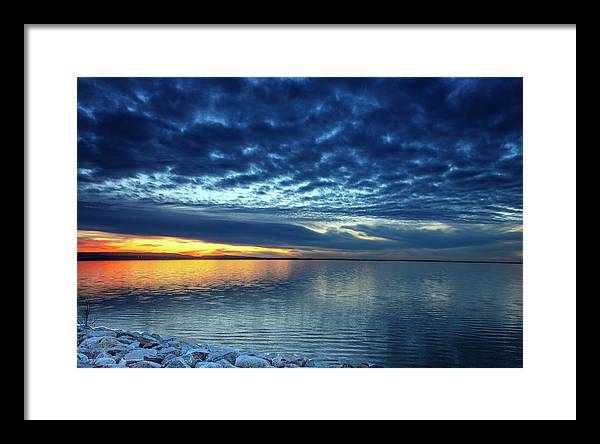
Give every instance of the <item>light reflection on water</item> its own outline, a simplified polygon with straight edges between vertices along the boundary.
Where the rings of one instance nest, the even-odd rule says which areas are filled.
[[[97,324],[120,328],[156,332],[211,344],[229,346],[255,352],[290,352],[335,362],[372,362],[388,367],[522,367],[522,265],[499,264],[315,261],[259,260],[206,260],[172,261],[94,261],[78,263],[78,294],[93,298]]]

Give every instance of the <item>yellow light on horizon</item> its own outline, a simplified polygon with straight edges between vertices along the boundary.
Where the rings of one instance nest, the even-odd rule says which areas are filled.
[[[142,253],[174,253],[202,257],[201,256],[263,254],[289,255],[293,253],[290,249],[272,248],[248,245],[238,245],[207,242],[199,240],[165,236],[140,236],[94,231],[78,230],[78,252],[119,252]]]

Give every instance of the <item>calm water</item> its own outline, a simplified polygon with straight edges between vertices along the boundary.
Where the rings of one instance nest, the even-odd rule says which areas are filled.
[[[522,367],[522,266],[501,264],[427,263],[394,262],[199,260],[195,261],[110,261],[78,262],[78,295],[93,298],[96,325],[153,332],[257,352],[291,352],[334,362],[372,362],[388,367]]]

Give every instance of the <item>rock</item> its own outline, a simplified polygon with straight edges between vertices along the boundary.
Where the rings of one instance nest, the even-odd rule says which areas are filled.
[[[224,359],[220,360],[215,362],[221,365],[222,368],[235,368],[235,366],[228,361]]]
[[[190,366],[180,357],[176,357],[172,359],[168,361],[168,362],[165,366],[165,368],[189,368]]]
[[[363,363],[359,364],[358,368],[369,368],[369,364],[367,363]]]
[[[223,368],[221,364],[214,362],[201,362],[203,361],[199,362],[195,365],[195,368]]]
[[[241,354],[237,350],[233,349],[215,349],[211,350],[206,359],[207,361],[212,362],[216,362],[222,360],[227,360],[230,364],[234,364],[237,358]]]
[[[161,368],[161,365],[157,363],[149,361],[137,361],[130,365],[129,367],[134,368]]]
[[[383,368],[383,366],[376,364],[369,364],[369,368]]]
[[[122,352],[108,351],[108,355],[111,357],[112,357],[118,362],[122,359],[123,359],[126,354],[125,352]]]
[[[347,363],[344,363],[339,367],[344,368],[354,368],[351,364]]]
[[[195,367],[199,361],[204,361],[210,353],[208,349],[204,348],[194,348],[196,349],[191,349],[186,352],[181,358],[191,367]]]
[[[115,355],[116,354],[125,354],[130,351],[126,346],[119,344],[119,345],[112,347],[104,349],[105,352],[111,354]]]
[[[125,363],[121,362],[114,364],[109,364],[103,367],[108,368],[124,368],[126,367]]]
[[[77,367],[80,368],[87,368],[92,367],[92,364],[90,360],[86,355],[81,353],[77,353]]]
[[[116,337],[117,333],[114,331],[108,329],[98,328],[99,329],[90,330],[85,333],[88,338],[95,337]]]
[[[269,353],[261,353],[257,354],[253,353],[248,353],[248,355],[253,356],[255,356],[265,360],[268,361],[271,366],[272,364],[272,360],[274,355]]]
[[[286,368],[298,368],[300,367],[296,364],[287,364],[283,367]]]
[[[95,360],[107,358],[112,359],[114,359],[114,357],[108,353],[104,351],[100,351],[96,357]]]
[[[135,339],[132,343],[127,346],[129,348],[127,349],[133,350],[138,349],[140,346],[140,342],[136,340]]]
[[[187,352],[196,348],[193,344],[189,343],[182,343],[179,347],[182,355],[185,355]]]
[[[105,339],[111,338],[115,338],[114,337],[108,336],[97,336],[95,337],[91,337],[86,339],[82,341],[79,345],[80,348],[98,348],[101,341]]]
[[[127,336],[118,336],[117,338],[119,342],[123,344],[128,345],[132,344],[135,340],[134,338]]]
[[[160,345],[161,344],[157,341],[153,339],[145,339],[147,338],[144,339],[139,341],[140,345],[140,347],[145,348],[152,348]]]
[[[126,334],[136,340],[140,341],[144,339],[144,337],[142,333],[135,331],[130,331]]]
[[[235,366],[242,368],[264,368],[271,367],[270,363],[266,360],[262,358],[256,356],[244,355],[239,355],[235,361]]]
[[[154,333],[149,335],[156,340],[156,341],[161,342],[163,341],[162,337],[158,334]]]
[[[170,354],[166,356],[165,356],[161,362],[162,365],[164,366],[171,360],[178,357],[178,355],[174,354]]]
[[[129,363],[133,361],[133,362],[147,360],[153,361],[157,359],[161,362],[163,360],[158,357],[156,350],[150,349],[137,349],[131,351],[125,355],[124,359]]]
[[[102,367],[113,364],[116,364],[116,362],[113,358],[103,357],[95,360],[93,364],[94,367]]]
[[[82,354],[86,356],[90,359],[96,359],[96,357],[100,354],[100,350],[96,349],[95,349],[78,348],[78,353]]]
[[[287,360],[281,355],[274,355],[276,356],[272,357],[271,362],[274,367],[281,368],[285,367],[287,363]]]
[[[158,349],[157,352],[158,356],[162,358],[163,359],[168,355],[172,354],[178,357],[180,353],[178,349],[174,347],[163,347],[165,348]]]
[[[120,342],[115,338],[117,337],[105,337],[99,342],[99,346],[102,348],[107,348],[112,347],[118,345],[120,345]]]
[[[291,355],[285,355],[284,358],[288,364],[295,364],[299,367],[304,367],[306,364],[306,359],[301,356]]]

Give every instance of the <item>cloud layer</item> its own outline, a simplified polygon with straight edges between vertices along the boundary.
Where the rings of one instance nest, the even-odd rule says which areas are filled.
[[[514,238],[522,219],[522,80],[518,78],[181,78],[79,78],[78,83],[78,198],[80,205],[79,228],[136,234],[186,236],[215,241],[317,249],[377,255],[379,251],[402,255],[453,249],[467,258],[471,246],[475,256],[512,257],[520,255],[520,241]],[[118,208],[118,217],[106,220]],[[481,251],[488,244],[490,254]]]

